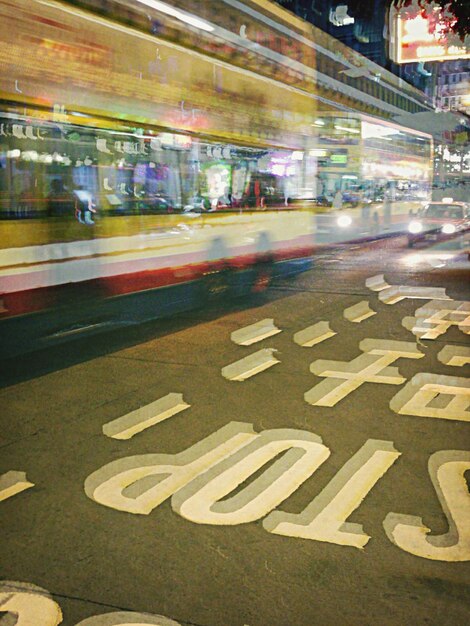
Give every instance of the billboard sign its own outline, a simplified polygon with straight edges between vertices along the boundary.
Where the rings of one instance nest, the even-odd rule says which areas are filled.
[[[390,9],[390,58],[398,64],[418,62],[444,61],[470,58],[470,36],[466,36],[463,42],[451,29],[452,22],[456,20],[450,16],[444,16],[440,7],[430,4],[426,12],[420,6],[418,11],[410,7],[403,9]]]

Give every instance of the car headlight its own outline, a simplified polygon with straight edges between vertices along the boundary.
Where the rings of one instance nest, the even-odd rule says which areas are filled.
[[[345,227],[349,227],[352,223],[352,218],[348,215],[342,215],[337,218],[337,224],[338,226],[343,228]]]
[[[422,223],[418,221],[413,221],[409,223],[408,229],[410,233],[416,234],[421,232],[423,228]]]
[[[456,229],[455,225],[450,223],[445,223],[442,228],[442,232],[445,234],[451,234],[455,233]]]

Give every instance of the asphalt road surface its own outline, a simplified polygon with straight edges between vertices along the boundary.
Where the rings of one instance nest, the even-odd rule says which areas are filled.
[[[9,362],[0,394],[1,419],[0,442],[0,626],[171,624],[206,626],[464,625],[470,616],[470,412],[469,401],[470,263],[459,251],[408,250],[403,237],[374,242],[321,250],[310,272],[277,283],[264,296],[215,306],[112,334],[80,341]]]

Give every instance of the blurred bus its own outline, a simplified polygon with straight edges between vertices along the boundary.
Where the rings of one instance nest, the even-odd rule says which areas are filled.
[[[53,0],[0,0],[2,27],[0,54],[0,349],[4,357],[116,326],[151,319],[203,304],[213,297],[264,290],[274,274],[286,274],[309,267],[312,251],[314,222],[310,213],[291,201],[313,195],[316,161],[309,156],[314,134],[311,123],[316,110],[312,82],[313,58],[306,56],[301,71],[285,56],[289,70],[274,73],[272,59],[259,69],[254,55],[247,55],[243,68],[243,50],[236,49],[237,63],[229,64],[221,55],[208,56],[207,41],[220,42],[221,33],[201,18],[167,4],[142,1],[57,2]],[[292,27],[301,31],[304,23],[296,18]]]
[[[393,122],[372,117],[359,113],[348,113],[338,112],[325,114],[319,113],[313,123],[318,129],[316,144],[311,153],[317,158],[318,186],[317,190],[320,203],[326,206],[333,206],[335,194],[340,190],[342,198],[342,208],[348,210],[352,227],[355,222],[365,228],[369,227],[378,233],[406,229],[409,213],[420,209],[423,203],[431,199],[433,167],[433,143],[431,135],[404,127]]]

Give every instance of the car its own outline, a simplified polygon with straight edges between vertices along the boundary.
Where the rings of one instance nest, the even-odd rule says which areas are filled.
[[[452,198],[444,198],[441,202],[427,202],[422,209],[420,209],[416,215],[410,213],[410,220],[408,226],[408,247],[412,247],[419,242],[431,242],[446,241],[463,235],[466,231],[470,230],[470,208],[468,204],[463,202],[454,202]]]

